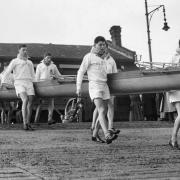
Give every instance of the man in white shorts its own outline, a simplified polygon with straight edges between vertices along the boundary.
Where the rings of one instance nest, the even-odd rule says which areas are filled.
[[[108,103],[108,110],[107,114],[108,122],[108,128],[110,132],[111,130],[111,133],[118,134],[120,133],[120,131],[119,129],[115,129],[113,125],[114,123],[113,124],[114,116],[114,96],[110,96],[112,97],[108,100],[107,105]],[[116,73],[118,72],[115,60],[111,57],[108,51],[108,45],[106,42],[106,52],[104,56],[104,59],[106,63],[106,68],[107,74]],[[92,132],[95,128],[100,128],[99,125],[98,121],[97,120],[98,114],[97,109],[96,107],[93,113],[93,121],[91,127]],[[97,54],[97,51],[95,47],[93,47],[91,52]],[[101,141],[101,140],[99,137],[98,139]]]
[[[94,43],[94,47],[98,50],[97,54],[92,53],[88,53],[83,59],[82,63],[78,71],[77,78],[77,95],[80,96],[81,94],[81,86],[84,74],[87,72],[89,83],[89,93],[91,100],[95,102],[94,103],[97,109],[98,113],[98,119],[104,133],[106,143],[108,144],[110,143],[118,137],[116,134],[113,134],[108,130],[106,122],[107,106],[107,102],[110,98],[110,94],[108,85],[107,84],[107,80],[106,63],[104,59],[102,57],[105,53],[106,45],[106,41],[104,37],[100,36],[99,36],[95,38]],[[96,138],[97,133],[95,128],[93,133],[93,137]]]
[[[168,92],[170,104],[171,102],[175,107],[177,112],[177,116],[174,122],[174,126],[172,131],[171,138],[169,142],[169,144],[173,149],[177,149],[180,150],[180,147],[178,143],[178,133],[180,126],[180,90],[175,90]],[[176,51],[176,54],[173,56],[172,63],[173,66],[178,67],[180,66],[180,47],[178,47]]]
[[[45,53],[44,55],[44,59],[42,60],[40,64],[39,63],[36,69],[36,81],[42,81],[56,79],[61,77],[61,75],[57,67],[52,61],[52,57],[51,53]],[[50,125],[56,123],[56,121],[52,119],[53,115],[54,107],[54,98],[49,98],[48,101],[48,124]],[[40,112],[41,104],[39,104],[36,111],[35,122],[37,122],[39,117]],[[43,104],[43,101],[42,102]]]
[[[33,98],[35,94],[33,84],[33,82],[35,78],[34,67],[32,61],[28,60],[28,56],[27,47],[26,45],[20,45],[18,50],[19,52],[16,58],[11,61],[4,74],[2,80],[2,84],[4,83],[10,74],[12,72],[13,72],[14,82],[14,84],[17,96],[21,98],[22,102],[22,111],[24,130],[33,130],[33,129],[30,124],[30,120],[32,112],[32,106]]]

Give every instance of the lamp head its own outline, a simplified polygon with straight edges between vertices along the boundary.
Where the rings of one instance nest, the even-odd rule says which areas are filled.
[[[170,28],[167,23],[168,22],[164,22],[164,27],[162,28],[164,31],[168,31]]]

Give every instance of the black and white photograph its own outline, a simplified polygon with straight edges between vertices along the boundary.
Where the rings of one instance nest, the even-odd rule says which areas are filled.
[[[149,180],[180,180],[180,137],[179,133],[180,123],[180,25],[179,21],[180,15],[180,0],[174,0],[28,0],[0,0],[0,140],[0,180]]]

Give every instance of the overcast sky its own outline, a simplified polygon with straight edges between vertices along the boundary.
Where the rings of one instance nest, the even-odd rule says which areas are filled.
[[[109,28],[114,25],[119,25],[122,29],[122,45],[127,48],[137,52],[137,56],[142,55],[142,61],[149,61],[147,38],[147,34],[145,12],[145,5],[144,0],[0,0],[0,42],[5,43],[44,43],[65,44],[88,45],[92,45],[94,37],[98,35],[101,35],[110,40]],[[161,4],[165,5],[167,22],[171,29],[167,32],[162,30],[163,24],[163,17],[162,8],[153,15],[150,25],[152,44],[152,51],[153,61],[160,62],[166,62],[170,61],[178,45],[178,41],[180,38],[180,0],[148,0],[149,12]]]

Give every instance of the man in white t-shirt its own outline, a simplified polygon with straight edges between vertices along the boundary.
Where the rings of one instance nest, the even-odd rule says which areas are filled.
[[[40,64],[37,65],[36,72],[36,81],[42,81],[56,79],[61,77],[61,75],[57,67],[52,61],[52,57],[51,53],[45,53],[44,55],[44,59],[42,60]],[[48,124],[50,125],[56,123],[56,121],[51,117],[53,117],[54,105],[54,98],[49,98],[48,101]],[[41,104],[39,104],[36,111],[35,122],[37,122],[39,117],[40,112]],[[43,104],[43,101],[42,102]]]
[[[105,53],[106,45],[106,41],[104,37],[100,36],[99,36],[95,38],[94,42],[94,46],[96,49],[98,53],[96,54],[91,52],[85,55],[82,62],[77,75],[77,89],[76,91],[78,96],[82,95],[81,94],[81,86],[84,74],[87,72],[89,83],[89,94],[91,99],[94,103],[97,109],[98,113],[98,119],[104,133],[106,143],[108,144],[110,143],[118,137],[116,134],[112,134],[108,129],[106,122],[106,118],[107,110],[106,111],[107,102],[110,98],[110,94],[108,85],[107,84],[107,78],[106,63],[104,59],[103,60],[103,56]],[[92,140],[95,141],[97,140],[98,130],[97,132],[96,129],[93,132],[93,136]]]
[[[22,102],[22,112],[23,120],[24,130],[33,130],[33,129],[30,124],[30,122],[32,111],[32,104],[35,93],[34,91],[33,82],[35,78],[34,67],[32,61],[28,60],[28,55],[27,46],[25,45],[20,45],[19,48],[17,58],[13,59],[10,63],[5,72],[3,75],[2,82],[2,86],[6,81],[6,80],[13,71],[14,83],[14,84],[17,96],[21,98]]]

